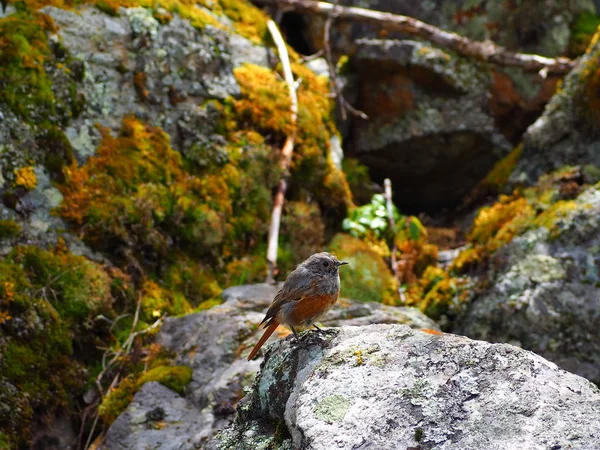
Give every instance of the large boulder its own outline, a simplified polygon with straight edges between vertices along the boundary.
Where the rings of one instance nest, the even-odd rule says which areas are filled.
[[[377,181],[389,177],[397,194],[396,203],[401,207],[417,210],[444,208],[460,202],[464,197],[492,167],[496,161],[508,153],[512,145],[496,125],[490,108],[489,91],[492,81],[491,73],[476,63],[416,41],[362,40],[356,44],[356,50],[352,57],[352,66],[356,72],[357,82],[349,84],[346,91],[355,91],[356,99],[350,98],[369,116],[369,120],[353,119],[346,151],[369,167],[371,174]]]
[[[379,449],[436,448],[470,450],[510,448],[530,449],[551,448],[591,449],[600,446],[600,390],[587,380],[559,369],[556,365],[530,352],[505,344],[492,344],[451,335],[433,335],[398,325],[373,325],[364,327],[345,327],[331,339],[309,338],[302,347],[295,346],[284,340],[269,352],[251,392],[240,405],[235,423],[211,443],[213,449],[288,449],[375,448]]]
[[[600,34],[596,34],[591,45],[575,67],[566,77],[561,87],[548,103],[542,116],[528,128],[523,137],[523,152],[509,180],[510,186],[535,183],[539,176],[567,165],[583,165],[583,175],[592,181],[600,179],[600,141],[598,131],[600,123],[600,103],[599,99],[600,85]]]
[[[209,310],[177,318],[167,319],[158,336],[157,342],[177,355],[175,363],[193,368],[192,381],[187,385],[185,399],[165,388],[149,383],[138,393],[130,406],[110,428],[102,448],[109,450],[132,448],[143,448],[142,443],[162,444],[151,448],[170,449],[193,448],[192,444],[203,445],[218,431],[229,425],[234,416],[237,403],[251,385],[262,361],[263,349],[258,359],[247,361],[246,357],[262,332],[257,327],[280,286],[264,284],[231,287],[223,292],[224,303]],[[415,308],[396,308],[375,303],[361,303],[341,298],[339,303],[322,321],[323,325],[358,325],[376,323],[406,324],[418,328],[438,330],[438,326]],[[281,327],[267,343],[271,343],[290,333]],[[151,419],[157,406],[162,407],[163,415],[158,419]],[[160,428],[151,426],[153,421],[162,423]],[[190,422],[192,416],[196,418],[194,422]],[[315,334],[309,331],[308,336]]]
[[[487,287],[474,295],[465,315],[458,320],[453,331],[475,338],[495,342],[509,342],[533,351],[553,361],[563,368],[600,384],[600,343],[597,336],[600,325],[600,183],[586,189],[574,200],[564,200],[548,207],[541,217],[543,222],[556,221],[553,225],[535,227],[512,240],[492,255],[487,273],[481,277]]]

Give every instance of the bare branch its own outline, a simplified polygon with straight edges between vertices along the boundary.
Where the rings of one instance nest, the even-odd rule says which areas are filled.
[[[461,55],[481,61],[503,66],[512,66],[519,67],[528,72],[539,72],[543,70],[542,75],[552,74],[559,75],[567,74],[574,66],[575,61],[565,57],[550,58],[538,55],[512,52],[490,41],[473,41],[455,33],[444,30],[410,17],[401,15],[355,7],[336,6],[331,3],[308,0],[258,0],[264,4],[275,4],[289,7],[296,11],[310,13],[322,16],[329,16],[335,8],[336,14],[339,19],[353,20],[359,22],[369,23],[379,26],[385,26],[388,31],[393,30],[424,39],[444,48],[450,49]]]
[[[296,128],[298,109],[298,101],[295,82],[293,76],[287,48],[282,36],[274,21],[268,20],[267,25],[277,48],[282,66],[285,81],[288,87],[291,104],[291,121],[293,130],[287,137],[281,152],[281,156],[280,165],[283,170],[282,178],[278,185],[277,192],[275,197],[268,237],[267,258],[268,265],[267,282],[273,282],[277,264],[278,241],[282,210],[287,186],[286,179],[291,161],[296,133]]]
[[[395,231],[395,220],[393,214],[391,179],[387,178],[384,181],[384,194],[386,201],[386,206],[390,230]],[[398,267],[397,254],[397,248],[395,236],[393,238],[393,244],[391,254],[391,266],[395,279],[399,282],[398,291],[402,303],[405,303],[405,299],[400,284],[402,280]]]
[[[366,120],[368,117],[364,112],[355,108],[347,102],[342,93],[337,80],[336,69],[333,62],[333,58],[330,41],[331,28],[333,21],[337,15],[338,0],[336,0],[335,4],[328,17],[324,29],[324,43],[326,58],[329,70],[331,90],[335,93],[335,97],[339,103],[342,117],[344,121],[347,119],[347,111],[354,115]]]

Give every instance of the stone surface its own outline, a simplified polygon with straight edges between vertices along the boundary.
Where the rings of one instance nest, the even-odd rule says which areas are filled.
[[[457,204],[487,173],[496,161],[510,151],[512,145],[497,127],[489,106],[490,73],[483,66],[416,41],[364,40],[356,42],[352,63],[357,73],[357,81],[348,85],[346,90],[358,90],[355,104],[369,116],[369,120],[353,119],[346,152],[369,167],[371,174],[377,182],[389,177],[397,194],[395,200],[399,207],[417,210],[443,208]]]
[[[600,342],[597,335],[600,325],[600,183],[585,190],[577,197],[573,210],[561,220],[551,232],[545,227],[529,231],[517,238],[494,254],[487,278],[489,287],[474,297],[466,313],[456,324],[454,331],[475,338],[495,342],[509,342],[533,351],[553,361],[563,368],[600,384]]]
[[[561,87],[547,105],[542,116],[528,128],[523,138],[523,152],[519,161],[509,180],[509,189],[515,185],[535,183],[540,175],[567,165],[576,165],[587,166],[584,171],[597,181],[600,177],[600,140],[597,133],[600,106],[597,102],[597,90],[600,83],[598,72],[600,53],[600,43],[595,43],[581,59],[576,66],[565,78]]]
[[[100,449],[136,450],[150,449],[194,449],[198,447],[202,437],[201,431],[206,420],[189,402],[171,390],[156,382],[150,382],[145,384],[135,396],[128,408],[111,426],[104,439]]]
[[[591,449],[600,446],[600,425],[597,420],[600,409],[600,390],[587,380],[559,369],[556,365],[532,353],[507,344],[492,344],[452,335],[432,335],[400,325],[372,325],[364,327],[344,327],[335,337],[327,339],[306,339],[305,348],[291,348],[288,341],[282,341],[269,352],[250,395],[243,399],[235,424],[213,441],[210,448],[227,449],[286,449],[290,448],[317,449],[343,448],[480,450],[485,449]]]
[[[137,395],[134,402],[112,427],[103,448],[108,450],[145,448],[142,443],[154,442],[155,448],[166,449],[194,448],[193,444],[203,446],[213,434],[227,426],[233,418],[238,401],[251,386],[262,361],[261,357],[252,361],[245,360],[262,331],[256,328],[262,320],[267,309],[280,286],[258,284],[232,287],[222,292],[224,303],[209,310],[177,318],[168,318],[159,333],[157,342],[177,354],[176,364],[193,368],[192,380],[186,388],[185,400],[173,392],[168,402],[179,416],[187,417],[188,408],[193,408],[196,420],[192,436],[171,442],[170,435],[183,433],[188,429],[186,419],[180,424],[175,420],[166,420],[159,430],[139,425],[136,418],[152,408],[154,404],[144,401],[150,394]],[[397,308],[376,304],[365,304],[343,299],[322,321],[323,325],[341,326],[349,324],[392,323],[408,324],[417,328],[438,329],[437,325],[414,308]],[[267,343],[271,343],[288,335],[289,331],[281,327]],[[116,436],[128,435],[128,444],[121,445]]]
[[[154,126],[159,125],[170,135],[174,146],[184,153],[193,152],[193,146],[222,145],[222,138],[216,135],[214,116],[202,106],[207,100],[239,95],[239,88],[232,72],[233,68],[246,62],[267,66],[269,53],[266,48],[253,44],[245,38],[208,25],[201,32],[177,15],[167,24],[162,25],[153,18],[150,10],[142,8],[121,8],[120,17],[110,17],[93,7],[82,7],[76,12],[48,6],[42,10],[51,16],[59,27],[58,36],[69,53],[83,63],[85,76],[79,88],[86,100],[84,112],[69,124],[66,132],[80,162],[93,154],[99,139],[96,122],[115,131],[120,128],[123,116],[132,113]]]

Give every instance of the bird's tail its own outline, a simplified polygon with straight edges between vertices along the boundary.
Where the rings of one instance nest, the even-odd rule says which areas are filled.
[[[273,320],[271,324],[267,328],[258,342],[254,347],[248,357],[248,360],[252,360],[266,341],[280,324],[277,321]]]

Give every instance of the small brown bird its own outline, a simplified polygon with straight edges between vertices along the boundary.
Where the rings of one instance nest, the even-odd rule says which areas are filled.
[[[308,326],[312,325],[319,331],[323,331],[313,323],[335,304],[339,296],[340,286],[339,267],[349,263],[345,261],[340,261],[334,256],[326,252],[320,252],[312,255],[290,273],[281,289],[275,297],[263,320],[259,326],[265,324],[265,332],[253,349],[248,357],[248,361],[254,358],[262,346],[280,324],[284,324],[290,327],[296,338],[298,338],[295,326]]]

